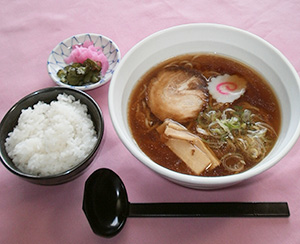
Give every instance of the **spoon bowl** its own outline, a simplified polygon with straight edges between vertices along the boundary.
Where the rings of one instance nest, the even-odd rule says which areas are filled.
[[[113,236],[119,233],[123,227],[126,221],[128,214],[129,208],[129,204],[126,189],[123,183],[119,177],[112,171],[108,169],[101,169],[96,171],[90,176],[86,182],[85,187],[84,196],[83,209],[92,229],[93,229],[94,233],[99,235],[108,237]]]

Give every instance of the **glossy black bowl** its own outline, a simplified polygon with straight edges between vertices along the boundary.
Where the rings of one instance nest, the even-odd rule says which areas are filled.
[[[61,184],[72,180],[79,176],[91,163],[98,152],[103,135],[104,129],[104,125],[103,116],[101,110],[93,98],[84,92],[75,89],[63,87],[50,87],[52,88],[47,88],[36,91],[26,96],[17,102],[6,114],[3,118],[0,124],[0,159],[4,166],[12,173],[32,183],[43,185],[52,185]],[[95,130],[96,130],[97,142],[90,154],[80,163],[66,171],[58,174],[47,176],[37,176],[25,173],[21,171],[16,167],[7,153],[4,144],[9,132],[11,132],[17,124],[22,110],[34,105],[39,101],[44,101],[45,103],[49,103],[54,100],[56,100],[58,95],[63,93],[73,96],[83,104],[87,105],[88,111],[94,124]]]

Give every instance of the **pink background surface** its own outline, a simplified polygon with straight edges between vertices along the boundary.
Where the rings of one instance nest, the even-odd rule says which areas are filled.
[[[300,195],[300,160],[299,141],[281,162],[268,171],[250,180],[226,189],[211,191],[203,191],[184,188],[159,177],[135,159],[121,143],[112,126],[108,111],[107,96],[109,87],[109,83],[88,93],[96,100],[103,111],[105,123],[105,132],[101,149],[93,163],[82,176],[71,182],[57,186],[41,186],[28,183],[16,177],[7,171],[1,163],[0,168],[0,243],[144,243],[300,243]],[[296,0],[283,1],[277,0],[256,1],[244,0],[178,1],[180,0],[146,1],[45,1],[29,0],[25,1],[2,1],[0,12],[0,81],[1,87],[0,118],[2,119],[9,108],[22,97],[36,90],[54,85],[47,72],[46,63],[51,50],[62,40],[74,34],[87,33],[98,33],[109,37],[117,43],[123,56],[138,42],[154,32],[176,25],[191,23],[217,23],[229,25],[249,31],[267,40],[284,54],[294,66],[299,74],[300,70],[299,48],[300,32],[300,2]],[[121,233],[110,240],[95,235],[90,228],[82,210],[82,203],[84,182],[93,171],[102,167],[111,168],[120,175],[126,185],[130,202],[167,202],[236,201],[287,201],[291,212],[290,218],[262,219],[229,218],[153,219],[129,218]]]

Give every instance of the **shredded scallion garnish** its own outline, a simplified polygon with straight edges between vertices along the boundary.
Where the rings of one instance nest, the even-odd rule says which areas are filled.
[[[241,106],[234,106],[234,108],[227,108],[222,111],[218,110],[207,110],[200,113],[197,119],[197,127],[196,129],[203,141],[213,148],[220,148],[227,144],[233,145],[230,152],[223,160],[227,165],[230,159],[230,166],[224,168],[233,171],[238,171],[244,168],[245,161],[258,162],[263,158],[264,158],[267,152],[267,148],[271,146],[272,142],[277,136],[275,131],[270,124],[263,120],[258,108],[245,109]]]

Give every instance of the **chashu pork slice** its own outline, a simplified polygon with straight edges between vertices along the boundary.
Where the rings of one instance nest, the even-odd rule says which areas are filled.
[[[150,83],[147,92],[147,102],[153,114],[161,120],[163,121],[168,118],[172,119],[181,123],[186,122],[196,117],[202,109],[207,103],[208,93],[205,81],[199,73],[197,73],[182,69],[165,69],[158,74]]]
[[[199,175],[205,170],[210,170],[220,165],[220,161],[214,154],[201,140],[198,136],[191,133],[182,125],[170,119],[166,119],[163,124],[158,127],[157,130],[161,135],[161,137],[165,144],[196,174]]]

